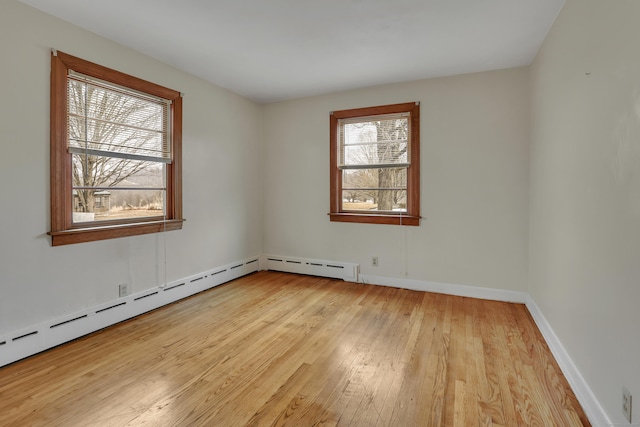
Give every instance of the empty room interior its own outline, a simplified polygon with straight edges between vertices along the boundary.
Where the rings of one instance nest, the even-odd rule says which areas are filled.
[[[139,1],[3,0],[0,4],[2,154],[0,164],[2,207],[0,304],[0,425],[192,425],[393,426],[640,425],[632,396],[640,396],[640,192],[640,4],[637,0],[341,1]],[[124,108],[135,109],[135,119],[118,119]]]

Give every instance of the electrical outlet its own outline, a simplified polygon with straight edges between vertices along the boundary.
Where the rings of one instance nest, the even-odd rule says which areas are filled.
[[[124,284],[120,284],[119,287],[119,297],[123,297],[128,295],[128,287],[126,283]]]
[[[378,265],[378,258],[377,256],[373,256],[372,259],[372,266],[377,267]]]
[[[632,421],[632,397],[629,391],[626,387],[623,387],[623,402],[622,406],[623,412],[625,416],[629,423],[633,422]]]

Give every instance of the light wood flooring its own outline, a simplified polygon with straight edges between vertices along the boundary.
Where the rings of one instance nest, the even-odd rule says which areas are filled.
[[[586,417],[558,367],[525,306],[273,272],[256,273],[0,369],[0,425],[5,426],[391,426],[589,426]]]

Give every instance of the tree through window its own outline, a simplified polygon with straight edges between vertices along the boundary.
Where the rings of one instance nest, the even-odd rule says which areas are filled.
[[[419,225],[419,106],[416,102],[333,112],[331,116],[331,207],[330,217],[332,221],[358,222],[410,225]]]

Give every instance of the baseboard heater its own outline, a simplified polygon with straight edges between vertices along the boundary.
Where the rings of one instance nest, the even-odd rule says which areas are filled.
[[[217,268],[114,300],[77,312],[14,332],[0,335],[0,367],[112,325],[227,282],[259,270],[260,257],[256,257]]]
[[[262,265],[263,269],[309,275],[340,279],[352,282],[357,282],[359,268],[358,264],[322,260],[272,255],[263,255]]]

